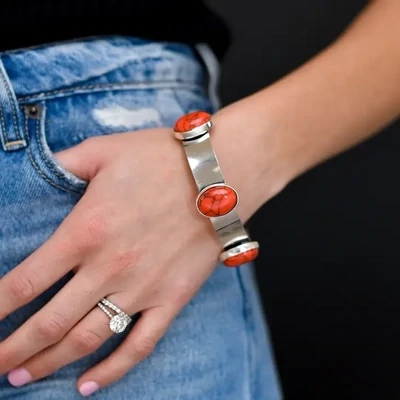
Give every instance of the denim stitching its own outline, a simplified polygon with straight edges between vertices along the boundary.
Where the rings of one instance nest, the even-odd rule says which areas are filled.
[[[30,145],[31,143],[29,135],[28,122],[28,118],[26,115],[25,120],[25,128],[28,145],[27,150],[28,156],[32,165],[34,168],[45,181],[51,185],[63,191],[76,195],[81,196],[81,193],[76,192],[60,186],[55,183],[52,181],[46,176],[44,174],[37,165],[33,158]]]
[[[203,90],[203,88],[200,84],[184,82],[172,81],[166,81],[162,82],[145,82],[141,83],[135,82],[129,82],[114,84],[116,83],[84,85],[48,91],[43,92],[31,95],[23,96],[18,96],[18,100],[23,101],[27,101],[38,98],[42,98],[46,97],[55,96],[59,94],[77,94],[73,92],[80,91],[84,91],[96,89],[104,90],[117,89],[124,89],[126,88],[131,89],[142,90],[156,88],[169,88],[174,89],[183,87],[187,87],[189,89],[199,88]]]
[[[52,181],[47,178],[41,171],[34,161],[30,150],[28,147],[28,155],[32,165],[34,168],[44,180],[53,186],[61,190],[71,193],[75,195],[80,195],[80,193],[74,192],[70,190],[60,186],[56,184]]]
[[[49,169],[54,173],[60,178],[63,179],[61,176],[59,176],[57,172],[49,165],[45,155],[41,152],[41,146],[39,132],[40,125],[40,121],[39,119],[35,121],[35,125],[36,139],[38,143],[38,148],[43,160]],[[55,187],[60,188],[62,189],[62,187],[51,181],[50,178],[45,178],[48,182],[53,184]],[[64,188],[67,192],[79,194],[81,194],[77,192],[66,188]]]
[[[16,115],[16,108],[14,102],[12,98],[12,93],[8,84],[1,69],[0,70],[0,76],[5,87],[10,100],[11,101],[13,118],[14,126],[15,132],[16,130],[16,135],[19,140],[21,140],[18,127]]]
[[[1,125],[3,133],[4,141],[5,141],[5,145],[7,146],[9,142],[6,134],[5,122],[4,117],[3,110],[0,103],[0,117]]]
[[[40,124],[41,120],[37,119],[35,126],[36,142],[37,140],[40,155],[41,155],[43,160],[47,166],[55,175],[61,179],[64,179],[64,176],[58,171],[53,167],[47,158],[43,148],[42,143],[40,136]],[[40,117],[43,118],[43,117],[44,116]]]

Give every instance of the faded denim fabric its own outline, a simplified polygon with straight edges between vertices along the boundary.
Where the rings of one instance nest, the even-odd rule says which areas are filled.
[[[90,137],[159,126],[172,126],[178,117],[195,109],[215,111],[207,91],[207,73],[192,49],[184,45],[155,43],[124,37],[109,37],[102,39],[94,38],[20,50],[0,54],[0,278],[15,267],[49,238],[84,193],[87,183],[64,169],[54,158],[53,153],[73,146]],[[237,270],[219,266],[200,291],[178,316],[151,356],[134,368],[123,379],[93,395],[94,400],[277,400],[281,398],[273,357],[250,264]],[[72,400],[81,398],[76,388],[76,379],[88,368],[111,353],[126,335],[115,335],[95,353],[63,368],[47,378],[20,388],[11,387],[5,376],[0,376],[0,400]],[[0,342],[45,304],[71,276],[67,276],[39,298],[0,322]],[[132,149],[133,156],[141,149]]]

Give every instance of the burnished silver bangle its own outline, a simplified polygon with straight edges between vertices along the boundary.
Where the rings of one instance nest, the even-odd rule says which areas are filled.
[[[174,136],[181,141],[191,170],[199,192],[196,201],[196,206],[199,213],[208,218],[211,222],[217,234],[223,249],[220,255],[220,259],[227,267],[235,267],[253,261],[259,254],[259,243],[251,240],[236,211],[239,197],[235,189],[226,183],[213,148],[210,136],[212,125],[211,115],[203,111],[197,111],[183,116],[176,121],[174,128]]]

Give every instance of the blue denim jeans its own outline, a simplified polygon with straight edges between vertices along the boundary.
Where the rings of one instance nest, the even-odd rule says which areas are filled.
[[[103,39],[94,38],[8,52],[0,55],[0,279],[48,239],[75,205],[85,191],[87,183],[63,168],[55,159],[53,153],[75,145],[90,137],[159,126],[172,126],[178,117],[195,109],[216,111],[207,89],[209,73],[192,49],[184,45],[155,43],[133,38],[111,37]],[[197,294],[178,316],[150,356],[119,381],[93,395],[93,399],[146,400],[276,400],[281,398],[270,342],[252,272],[252,265],[246,265],[237,270],[219,266]],[[112,352],[124,337],[114,336],[96,352],[63,368],[46,378],[19,388],[12,387],[4,376],[0,376],[0,400],[71,400],[81,398],[76,388],[76,380],[82,373]],[[38,298],[0,322],[0,342],[6,338],[47,302],[71,277],[67,276]]]

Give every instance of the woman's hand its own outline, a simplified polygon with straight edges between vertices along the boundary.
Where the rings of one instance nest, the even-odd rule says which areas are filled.
[[[9,379],[13,385],[22,385],[49,375],[61,367],[95,351],[113,334],[108,325],[109,319],[95,304],[105,296],[129,315],[141,312],[141,316],[121,346],[105,360],[85,373],[77,383],[82,394],[88,394],[122,377],[137,363],[149,355],[176,315],[203,284],[217,264],[220,247],[209,221],[198,213],[195,206],[196,188],[180,143],[174,138],[171,130],[162,128],[90,139],[77,146],[56,155],[68,170],[90,182],[86,193],[50,239],[28,258],[0,280],[0,319],[33,300],[70,271],[74,272],[73,277],[53,299],[9,337],[0,344],[0,375],[9,372]]]

